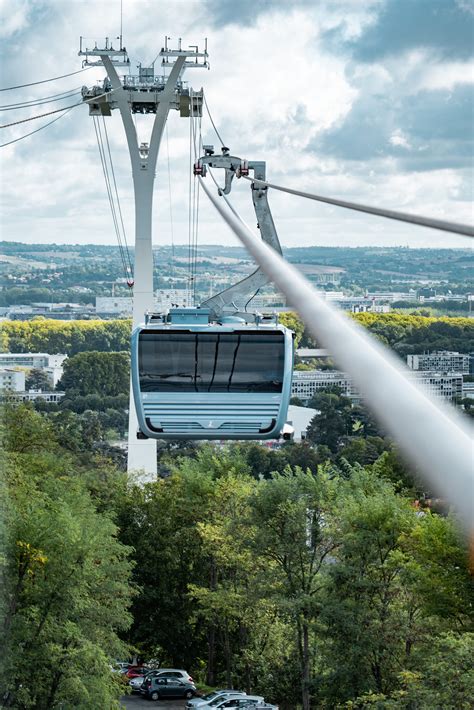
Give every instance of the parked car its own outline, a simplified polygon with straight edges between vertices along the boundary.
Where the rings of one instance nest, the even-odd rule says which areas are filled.
[[[222,700],[228,697],[235,696],[239,697],[242,696],[246,696],[246,692],[230,689],[219,690],[213,691],[202,697],[196,698],[189,700],[186,706],[187,710],[195,710],[204,708],[211,702]]]
[[[172,678],[176,678],[190,683],[194,683],[193,679],[187,671],[181,669],[165,668],[159,668],[152,671],[161,677]]]
[[[149,672],[149,668],[141,666],[133,666],[127,669],[124,674],[127,678],[131,679],[137,677],[143,677]]]
[[[132,692],[139,692],[144,680],[147,676],[143,676],[137,676],[129,680],[129,685],[131,688]]]
[[[109,664],[112,671],[112,672],[117,673],[124,673],[128,670],[131,665],[130,663],[124,662],[114,662],[110,664]]]
[[[157,700],[161,698],[175,697],[184,698],[192,698],[196,693],[196,686],[192,683],[176,678],[157,677],[149,674],[144,680],[140,689],[140,693],[151,700]]]
[[[246,695],[245,691],[240,691],[232,689],[219,689],[211,692],[204,696],[192,699],[187,702],[186,707],[188,710],[204,706],[210,702],[214,700],[222,699],[227,696],[231,696],[235,695],[237,696]]]
[[[145,678],[159,677],[163,678],[178,679],[186,682],[193,683],[192,677],[184,670],[172,669],[155,669],[151,670],[147,667],[147,673],[143,676],[138,676],[130,680],[129,684],[133,692],[139,692]]]
[[[225,697],[221,699],[216,699],[205,705],[199,707],[199,710],[240,710],[244,708],[247,710],[255,710],[256,706],[264,702],[264,698],[261,696],[248,696],[237,696]]]

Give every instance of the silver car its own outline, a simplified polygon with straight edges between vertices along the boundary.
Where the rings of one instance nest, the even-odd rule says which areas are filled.
[[[138,676],[133,678],[129,681],[129,685],[131,688],[133,693],[134,692],[139,692],[144,680],[145,676]]]
[[[221,700],[231,696],[246,696],[246,692],[230,689],[223,689],[219,690],[213,691],[202,697],[193,698],[187,702],[186,706],[187,710],[206,708],[209,703]]]
[[[264,703],[264,698],[261,696],[254,696],[241,696],[228,696],[221,699],[215,699],[204,705],[199,706],[199,710],[240,710],[245,708],[245,710],[255,710],[256,706]]]

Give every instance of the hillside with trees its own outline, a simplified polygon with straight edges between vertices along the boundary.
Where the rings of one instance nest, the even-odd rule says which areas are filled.
[[[201,684],[241,687],[279,703],[282,710],[318,708],[471,708],[474,695],[474,606],[467,545],[454,517],[437,515],[422,501],[418,503],[412,479],[400,475],[400,462],[387,451],[367,465],[326,458],[324,448],[291,443],[274,452],[254,444],[159,447],[161,479],[141,486],[126,477],[90,445],[96,433],[67,425],[55,414],[41,414],[24,405],[8,411],[4,431],[2,507],[6,515],[2,569],[6,599],[2,610],[4,627],[1,682],[5,708],[116,707],[123,689],[108,668],[108,662],[132,651],[167,666],[187,668]]]

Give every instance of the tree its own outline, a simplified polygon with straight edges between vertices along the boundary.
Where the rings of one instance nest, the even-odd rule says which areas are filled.
[[[51,377],[43,370],[39,369],[33,368],[28,374],[26,378],[25,386],[27,390],[34,389],[45,391],[49,391],[53,389],[53,385]]]
[[[130,368],[129,354],[125,352],[104,352],[92,351],[80,353],[66,360],[63,367],[63,375],[57,387],[65,390],[66,394],[70,396],[98,394],[102,396],[115,396],[127,393],[129,388]]]
[[[197,527],[200,534],[210,573],[209,582],[205,585],[190,584],[189,589],[191,597],[197,601],[199,609],[196,613],[214,632],[222,651],[225,667],[225,685],[232,688],[235,677],[235,666],[239,658],[244,668],[245,686],[250,692],[252,684],[251,654],[250,649],[254,626],[262,623],[262,617],[270,610],[255,593],[255,585],[251,583],[256,573],[252,558],[246,550],[244,545],[247,534],[250,497],[256,482],[249,477],[236,476],[230,468],[228,474],[219,478],[213,485],[213,503],[208,519],[199,523]]]
[[[300,317],[296,313],[292,312],[284,312],[279,315],[280,322],[284,325],[292,330],[295,334],[295,348],[298,347],[303,334],[304,328],[304,324]]]
[[[359,466],[354,466],[344,494],[339,500],[338,524],[342,541],[337,551],[337,563],[329,567],[329,580],[322,617],[326,630],[326,643],[323,656],[326,664],[324,695],[332,703],[357,697],[367,692],[387,693],[397,685],[397,674],[405,662],[419,630],[419,606],[411,584],[412,572],[407,555],[403,551],[403,539],[411,535],[418,522],[415,512],[406,501],[397,495],[390,483],[381,480]]]
[[[1,505],[7,512],[6,562],[2,570],[2,587],[7,595],[2,622],[3,666],[0,678],[0,694],[5,708],[48,710],[53,707],[76,707],[85,710],[91,706],[117,708],[122,689],[108,668],[109,659],[126,651],[118,636],[131,623],[128,609],[133,591],[129,584],[131,565],[128,559],[129,550],[117,541],[117,530],[107,512],[98,512],[84,481],[74,470],[69,455],[63,455],[47,422],[27,407],[19,407],[19,415],[8,420],[7,455],[3,462],[6,484],[2,493],[9,506]],[[42,435],[42,447],[25,448],[22,429]]]
[[[341,395],[330,392],[323,392],[315,395],[311,400],[309,404],[312,408],[316,408],[318,412],[311,421],[307,431],[307,440],[315,444],[324,444],[334,453],[338,453],[340,441],[342,437],[351,435],[353,423],[351,409],[351,403],[349,399]]]
[[[260,482],[252,504],[252,521],[255,527],[254,547],[257,552],[273,565],[274,572],[268,592],[283,613],[287,614],[295,631],[303,709],[309,710],[312,670],[317,650],[312,630],[320,612],[321,595],[326,561],[337,545],[332,513],[337,483],[330,478],[327,471],[322,471],[316,477],[297,468],[293,471],[289,469],[282,475],[278,474],[271,480]]]

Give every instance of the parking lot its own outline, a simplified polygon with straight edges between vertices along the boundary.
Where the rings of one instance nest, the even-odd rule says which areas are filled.
[[[145,708],[151,710],[154,708],[165,708],[168,710],[184,710],[187,701],[183,699],[173,699],[157,701],[154,702],[143,698],[139,694],[135,694],[128,696],[122,696],[122,706],[128,710],[141,710]]]

